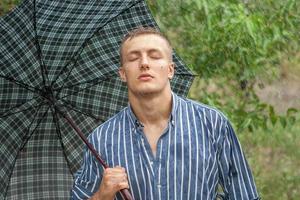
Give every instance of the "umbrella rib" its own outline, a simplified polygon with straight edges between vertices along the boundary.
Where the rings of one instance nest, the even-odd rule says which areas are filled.
[[[43,81],[43,86],[46,86],[46,78],[48,83],[49,82],[47,74],[48,74],[45,64],[43,61],[42,51],[39,43],[37,31],[36,24],[36,0],[34,0],[33,3],[33,22],[35,38],[35,43],[37,50],[37,54],[38,60],[40,64],[41,68],[41,72]]]
[[[56,82],[68,65],[74,61],[75,61],[75,64],[77,59],[74,59],[79,56],[88,42],[104,27],[113,20],[118,17],[125,12],[135,6],[135,3],[142,2],[142,0],[138,0],[138,1],[134,3],[130,6],[123,10],[115,16],[113,17],[100,27],[98,27],[94,33],[82,43],[82,44],[79,48],[79,49],[75,54],[70,60],[70,61],[66,63],[66,65],[62,68],[57,76],[51,83],[51,88],[55,82]],[[59,92],[58,90],[58,94],[64,86],[65,82],[66,81],[63,81],[63,85],[61,86]],[[69,76],[72,73],[69,73],[65,80],[67,80]],[[73,66],[70,71],[71,72],[75,67],[76,66]]]
[[[4,76],[0,74],[0,77],[5,79],[13,83],[34,93],[38,93],[42,91],[39,89],[24,83],[17,80],[11,77]]]
[[[59,122],[56,110],[55,109],[52,105],[51,108],[53,118],[56,128],[56,132],[60,142],[60,144],[62,148],[63,155],[66,161],[68,168],[70,172],[70,173],[73,177],[74,179],[74,176],[71,170],[71,164],[68,159],[65,150],[64,152],[65,147],[62,140],[62,136],[60,130]]]
[[[91,85],[81,89],[77,91],[72,93],[73,94],[69,94],[59,98],[60,99],[62,99],[72,95],[74,95],[89,88],[91,88],[96,85],[100,82],[102,82],[108,79],[108,78],[104,79],[103,79],[97,82],[95,82]],[[73,86],[79,85],[90,82],[88,81],[86,81],[86,82],[74,85],[72,85],[69,87],[67,88],[75,87]]]
[[[72,105],[72,103],[66,100],[61,99],[61,102],[62,100],[65,104],[64,105],[69,108],[77,112],[92,118],[99,121],[103,121],[104,120],[92,114],[89,114],[80,110],[77,108],[75,107],[77,106]]]
[[[111,77],[113,77],[113,75],[107,75],[105,78],[101,79],[100,78],[94,79],[87,81],[81,82],[71,85],[69,85],[63,88],[59,88],[58,90],[53,90],[56,91],[60,92],[61,89],[67,89],[77,86],[89,83],[93,84],[92,86],[93,86],[99,83],[100,82],[104,81],[110,78]],[[96,80],[98,79],[100,80],[96,82],[95,80]],[[93,83],[94,81],[94,84]]]
[[[0,118],[1,118],[7,115],[7,113],[8,113],[12,110],[16,109],[29,102],[33,100],[34,99],[36,98],[31,98],[33,99],[27,100],[28,101],[15,105],[17,106],[11,107],[10,106],[9,110],[2,113],[0,113]]]
[[[20,150],[22,150],[24,148],[28,141],[31,136],[32,136],[36,129],[39,125],[41,121],[42,120],[40,120],[37,126],[31,133],[29,137],[27,137],[28,140],[24,143],[22,145],[18,152],[19,155]],[[18,156],[14,160],[12,168],[14,168],[17,159],[16,159]],[[8,184],[5,190],[5,193],[3,194],[6,194],[8,190],[9,186],[9,184]],[[13,173],[13,170],[11,170],[11,173],[9,175],[9,180],[10,180]],[[47,113],[47,112],[49,108],[48,108],[46,112],[44,113]],[[44,115],[41,119],[46,115],[44,114]],[[28,131],[30,130],[29,128]]]
[[[29,107],[31,108],[24,109],[16,112],[8,113],[3,113],[5,114],[7,115],[1,115],[0,118],[4,118],[14,114],[20,113],[33,108],[36,107],[41,106],[46,104],[48,103],[43,102],[45,103],[39,103],[41,104],[34,106]]]
[[[64,83],[65,85],[64,81],[62,87],[60,87],[57,91],[56,97],[58,97],[61,91],[64,87]],[[68,74],[66,79],[68,79],[72,71],[75,67],[74,67],[72,68],[70,69],[72,70],[69,70]],[[51,89],[53,84],[55,81],[56,83],[56,81],[59,77],[61,73],[57,76],[57,79],[53,82],[51,84]],[[76,61],[74,61],[74,64],[78,62]]]
[[[21,146],[20,150],[22,150],[25,146],[30,138],[32,136],[36,129],[39,125],[41,121],[41,120],[42,119],[45,117],[45,113],[47,113],[46,111],[43,116],[38,123],[37,125],[31,133],[31,134],[28,135],[30,136],[26,136],[27,134],[25,134],[22,140],[22,141],[26,140],[25,141]],[[39,103],[38,108],[35,113],[34,116],[34,117],[30,124],[28,128],[28,133],[30,132],[30,129],[38,114],[38,112],[41,108],[44,105],[40,104]]]

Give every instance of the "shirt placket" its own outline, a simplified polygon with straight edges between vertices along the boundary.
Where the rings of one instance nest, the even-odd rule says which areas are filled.
[[[161,173],[165,170],[162,169],[162,159],[164,152],[162,146],[163,137],[162,137],[158,140],[157,147],[157,154],[154,163],[154,180],[156,185],[155,190],[155,194],[158,200],[159,199],[164,199],[162,196],[163,182],[165,180],[161,178],[163,177]]]
[[[163,199],[162,194],[163,181],[161,174],[163,170],[162,169],[162,159],[165,152],[161,144],[164,139],[166,134],[169,130],[170,123],[169,125],[168,123],[168,129],[166,129],[162,136],[159,139],[157,145],[157,153],[155,158],[153,154],[150,145],[145,136],[141,127],[137,128],[137,130],[139,133],[140,138],[142,147],[143,157],[144,162],[151,172],[151,181],[153,188],[153,196],[155,200],[162,199]]]

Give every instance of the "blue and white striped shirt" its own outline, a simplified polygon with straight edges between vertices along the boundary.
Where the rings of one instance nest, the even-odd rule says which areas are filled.
[[[118,165],[126,168],[131,192],[135,200],[212,200],[217,198],[217,190],[219,184],[223,189],[225,199],[244,200],[259,199],[254,180],[237,138],[227,119],[217,110],[173,94],[172,99],[172,109],[167,128],[158,140],[156,157],[152,152],[149,144],[143,132],[143,127],[137,119],[129,106],[101,125],[89,136],[89,140],[111,168]],[[99,188],[101,181],[103,169],[90,153],[86,150],[82,166],[76,174],[74,185],[71,193],[72,199],[86,199],[92,196]],[[115,199],[122,199],[119,193]]]

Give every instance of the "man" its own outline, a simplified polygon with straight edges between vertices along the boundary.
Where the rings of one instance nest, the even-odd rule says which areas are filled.
[[[151,28],[139,28],[131,32],[123,39],[120,50],[121,58],[121,66],[119,70],[120,78],[128,85],[129,106],[101,125],[89,136],[89,140],[106,161],[111,168],[104,170],[93,157],[90,152],[86,151],[82,167],[77,173],[72,194],[72,199],[94,199],[103,200],[122,199],[118,191],[125,188],[129,188],[134,199],[168,200],[175,199],[181,199],[185,200],[196,199],[212,200],[217,198],[218,184],[223,188],[225,199],[245,200],[259,199],[252,175],[235,134],[227,119],[217,110],[178,96],[171,91],[170,80],[174,75],[174,64],[172,60],[172,49],[167,39],[159,32]]]

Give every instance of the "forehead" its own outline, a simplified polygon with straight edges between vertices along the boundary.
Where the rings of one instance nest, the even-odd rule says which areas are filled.
[[[169,51],[171,47],[170,46],[166,40],[162,37],[158,35],[152,34],[142,34],[144,35],[139,35],[129,39],[125,41],[122,47],[123,52],[125,53],[129,53],[132,51],[138,51],[150,49],[156,49],[162,51]]]

